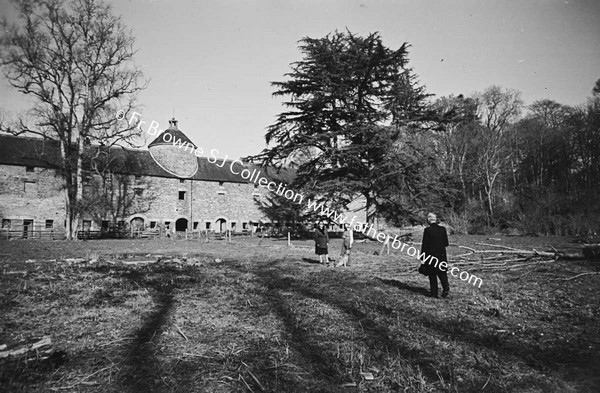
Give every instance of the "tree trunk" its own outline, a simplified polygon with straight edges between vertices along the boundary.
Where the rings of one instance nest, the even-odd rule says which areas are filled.
[[[74,239],[76,240],[79,227],[81,216],[80,206],[83,200],[83,160],[84,140],[80,129],[79,133],[78,144],[76,176],[76,187],[75,206],[76,210],[75,221]]]
[[[486,194],[487,198],[489,215],[488,220],[488,225],[492,225],[491,224],[493,217],[494,212],[493,212],[492,193],[492,189],[490,188],[486,188]]]
[[[365,209],[366,213],[367,224],[376,224],[375,220],[376,216],[376,212],[374,206],[374,199],[370,194],[370,192],[365,193],[366,203]]]
[[[466,151],[462,154],[458,164],[459,179],[460,179],[463,195],[466,201],[467,197],[468,199],[467,195],[466,184],[464,178],[464,166],[466,155]]]
[[[72,240],[72,236],[71,238],[72,233],[71,229],[72,225],[72,220],[71,207],[70,209],[71,203],[70,192],[68,188],[65,191],[66,196],[65,201],[65,235],[67,239],[68,240]]]
[[[83,184],[82,180],[83,170],[83,138],[79,137],[77,140],[76,165],[74,172],[72,167],[67,166],[67,171],[64,175],[66,186],[66,223],[65,232],[68,240],[78,240],[78,235],[79,225],[81,217],[80,210],[80,205],[83,199]],[[70,158],[72,153],[66,148],[63,156],[66,163]]]

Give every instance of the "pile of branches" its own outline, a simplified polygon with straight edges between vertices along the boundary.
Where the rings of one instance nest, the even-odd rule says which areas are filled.
[[[475,243],[479,246],[489,247],[487,249],[476,249],[465,246],[458,246],[459,248],[467,250],[469,252],[452,257],[456,262],[451,264],[454,266],[469,266],[488,269],[500,269],[509,270],[522,268],[540,264],[550,263],[563,260],[581,260],[590,259],[589,247],[583,248],[580,252],[559,250],[551,247],[552,251],[527,250],[501,245],[482,243]],[[596,272],[582,274],[582,275],[593,274],[599,274]]]

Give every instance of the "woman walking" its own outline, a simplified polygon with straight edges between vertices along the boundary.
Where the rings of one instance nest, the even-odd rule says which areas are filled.
[[[329,238],[327,230],[325,227],[325,221],[319,221],[315,230],[314,238],[315,240],[315,253],[319,256],[319,260],[321,264],[329,264],[328,252],[328,248]],[[322,260],[325,259],[325,262]]]

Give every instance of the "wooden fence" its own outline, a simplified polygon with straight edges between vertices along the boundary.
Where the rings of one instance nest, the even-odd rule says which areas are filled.
[[[167,238],[191,240],[198,240],[208,242],[212,240],[218,241],[223,240],[231,242],[234,237],[246,236],[249,237],[287,237],[288,234],[283,232],[265,231],[252,232],[251,230],[215,232],[209,230],[183,231],[162,231],[162,233],[157,230],[148,229],[135,229],[103,231],[97,230],[80,230],[78,233],[78,239],[82,240],[101,239],[138,238]],[[24,228],[0,228],[0,240],[23,239],[62,240],[66,237],[65,229],[31,229],[23,227]],[[330,231],[330,236],[336,237],[337,233]],[[297,238],[293,234],[291,238]]]
[[[20,229],[2,228],[0,231],[0,239],[34,239],[57,240],[61,240],[65,238],[65,231],[58,229],[30,229],[26,228]]]

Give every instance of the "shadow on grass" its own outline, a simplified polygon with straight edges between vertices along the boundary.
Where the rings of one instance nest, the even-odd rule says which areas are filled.
[[[397,280],[389,279],[384,279],[377,277],[378,280],[387,285],[404,290],[408,290],[409,291],[427,296],[429,295],[429,291],[426,289],[427,288],[414,286]]]
[[[308,258],[304,257],[303,259],[302,257],[302,261],[307,263],[314,264],[320,264],[320,261],[316,259]]]
[[[289,272],[271,267],[268,271],[258,267],[252,271],[272,290],[265,296],[281,319],[295,351],[310,365],[313,378],[323,383],[322,391],[335,391],[349,377],[345,371],[348,367],[326,345],[319,342],[319,331],[299,322],[295,304],[303,303],[303,299],[312,299],[342,312],[349,317],[345,327],[359,325],[365,335],[361,340],[374,358],[385,363],[385,353],[397,354],[407,365],[418,366],[428,384],[436,385],[441,378],[452,384],[456,383],[453,368],[444,361],[445,356],[427,347],[415,346],[410,332],[403,333],[391,329],[398,314],[411,316],[411,325],[423,327],[422,335],[431,334],[464,343],[466,349],[472,346],[488,351],[508,361],[520,360],[536,371],[522,381],[511,381],[510,389],[532,384],[552,390],[565,385],[556,385],[551,380],[545,380],[543,376],[549,369],[556,373],[562,374],[567,366],[570,375],[598,369],[598,356],[590,351],[583,353],[578,349],[557,342],[545,343],[541,339],[531,340],[526,337],[500,337],[492,327],[471,318],[462,319],[442,313],[426,314],[402,300],[390,303],[357,289],[364,286],[363,281],[359,282],[350,274],[331,280],[327,277],[305,281],[300,278],[290,278]],[[421,295],[427,295],[427,289],[396,281],[377,278],[383,284]],[[468,386],[462,385],[463,391],[473,391],[487,382],[477,377]],[[489,375],[494,364],[486,366],[478,364],[475,368],[483,375]],[[487,387],[492,391],[501,388],[492,381]],[[333,335],[327,341],[344,340],[342,336]],[[289,297],[290,292],[300,296],[299,301]],[[571,379],[565,375],[563,381]],[[285,289],[285,295],[278,290]],[[557,358],[556,353],[564,354]],[[433,360],[441,355],[438,361]]]
[[[125,363],[125,367],[126,373],[123,381],[125,385],[129,387],[129,392],[145,392],[154,391],[155,385],[160,382],[154,379],[158,374],[159,366],[154,354],[157,350],[153,341],[156,337],[160,336],[173,304],[173,299],[170,292],[160,292],[154,296],[156,307],[146,319],[141,327],[135,334],[135,338],[126,356]]]
[[[148,312],[142,323],[141,327],[132,334],[133,342],[128,346],[124,361],[124,366],[122,370],[122,382],[127,388],[129,392],[145,392],[156,391],[164,382],[159,379],[160,373],[160,363],[156,356],[159,351],[155,344],[159,339],[167,324],[169,316],[173,311],[174,300],[172,292],[177,284],[168,273],[178,273],[170,268],[161,268],[157,271],[143,270],[129,271],[122,276],[153,292],[154,309]]]
[[[364,342],[372,357],[382,361],[392,352],[405,359],[408,367],[415,364],[419,366],[425,379],[432,383],[439,381],[436,368],[431,364],[431,355],[424,351],[416,349],[397,339],[387,326],[376,322],[372,317],[357,307],[357,295],[345,281],[342,289],[337,285],[329,290],[314,289],[314,282],[305,283],[284,275],[284,271],[271,267],[267,269],[257,268],[251,270],[270,291],[263,296],[281,320],[290,345],[303,361],[303,366],[312,376],[311,382],[315,385],[303,387],[315,392],[327,392],[348,391],[342,385],[350,380],[362,380],[357,371],[361,366],[357,364],[349,364],[337,355],[331,346],[338,339],[341,346],[348,344],[354,346]],[[351,322],[337,327],[337,332],[340,336],[327,336],[327,342],[323,342],[314,328],[300,319],[296,305],[302,303],[287,296],[291,292],[305,299],[313,299],[344,313]],[[351,325],[353,329],[364,331],[364,336],[360,339],[348,341],[346,335]],[[397,311],[388,307],[379,307],[378,312],[389,315]],[[393,390],[402,387],[391,380],[388,387]],[[352,376],[347,373],[350,368],[354,370]],[[346,279],[354,277],[344,274]],[[444,376],[450,378],[449,374]]]

